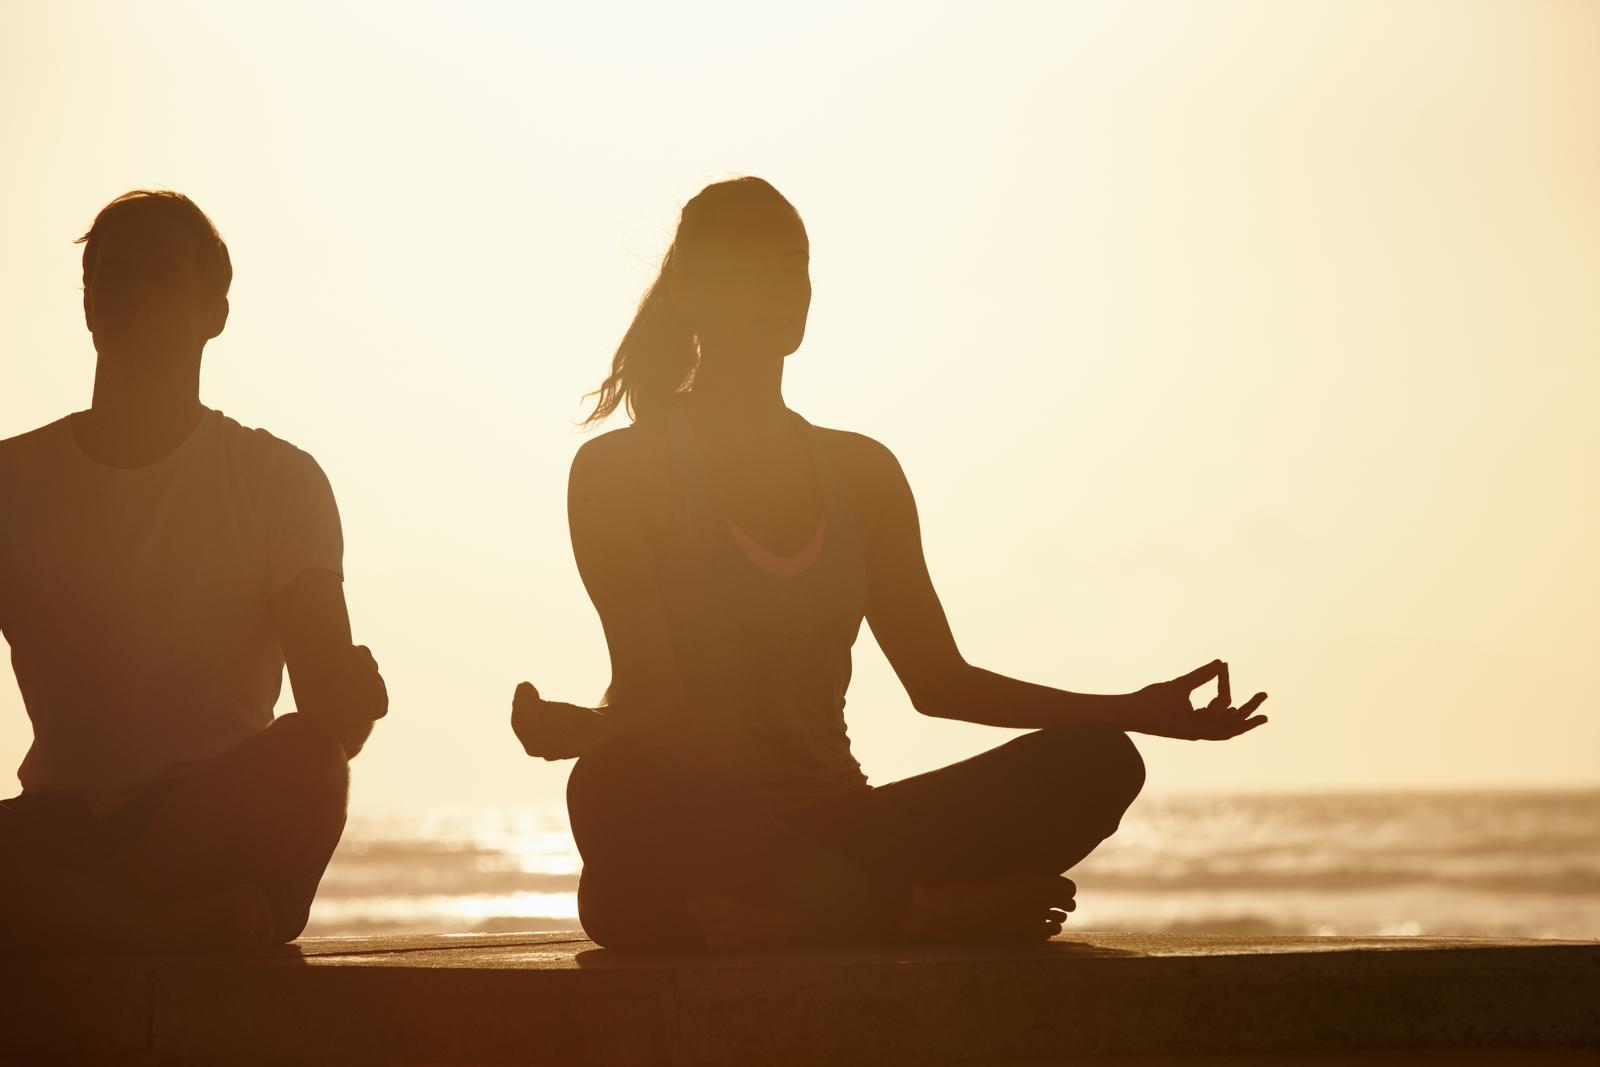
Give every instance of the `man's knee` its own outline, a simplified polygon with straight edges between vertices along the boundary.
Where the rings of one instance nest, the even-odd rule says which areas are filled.
[[[304,932],[309,920],[311,897],[293,892],[288,894],[270,893],[273,932],[271,940],[273,944],[282,945],[292,942]]]
[[[273,806],[284,832],[277,845],[276,861],[264,874],[262,881],[271,902],[275,942],[286,943],[300,935],[308,922],[310,906],[322,874],[340,840],[345,825],[349,782],[348,763],[341,745],[305,716],[294,712],[280,717],[257,739],[264,743],[271,766]]]
[[[337,798],[341,806],[347,793],[349,780],[348,762],[339,743],[303,714],[291,713],[277,718],[259,738],[276,770],[319,798]]]
[[[341,745],[304,716],[293,712],[276,719],[267,730],[253,739],[263,780],[264,801],[293,828],[299,851],[303,848],[309,856],[330,853],[337,844],[345,824],[350,772]]]

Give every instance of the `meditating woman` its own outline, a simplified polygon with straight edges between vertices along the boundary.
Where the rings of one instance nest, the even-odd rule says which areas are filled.
[[[583,444],[570,470],[569,521],[577,567],[605,628],[613,681],[600,708],[545,700],[526,682],[514,694],[512,725],[529,754],[551,760],[578,758],[567,788],[571,826],[584,862],[578,900],[584,929],[603,946],[662,948],[925,939],[1042,939],[1060,931],[1076,889],[1063,875],[1115,831],[1145,778],[1130,732],[1224,740],[1260,725],[1262,693],[1232,708],[1222,661],[1126,695],[1087,695],[1011,679],[963,660],[925,566],[913,494],[893,454],[865,435],[813,426],[783,402],[783,361],[801,345],[811,296],[808,236],[793,206],[764,180],[745,178],[709,185],[685,206],[672,246],[618,349],[589,421],[598,422],[624,406],[633,423]],[[1031,731],[969,760],[873,788],[851,754],[844,714],[853,645],[864,617],[919,713]],[[1218,698],[1195,710],[1189,692],[1216,677]]]

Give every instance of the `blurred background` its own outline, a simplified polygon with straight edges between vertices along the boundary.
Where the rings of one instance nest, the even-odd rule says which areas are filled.
[[[604,641],[570,559],[563,498],[585,392],[597,385],[689,197],[710,180],[755,173],[790,197],[810,229],[815,293],[808,336],[785,375],[788,403],[815,423],[867,432],[896,451],[919,497],[929,564],[966,658],[991,669],[1078,691],[1127,691],[1224,656],[1239,695],[1267,689],[1270,725],[1227,744],[1140,739],[1151,781],[1120,834],[1080,868],[1080,924],[1128,928],[1600,936],[1600,560],[1600,424],[1600,6],[1578,0],[1347,2],[561,5],[14,2],[0,8],[0,293],[0,438],[89,405],[94,353],[82,323],[78,237],[104,202],[133,187],[171,187],[189,193],[219,225],[236,264],[230,325],[205,356],[204,402],[307,448],[330,474],[344,517],[351,616],[389,678],[393,711],[354,766],[353,821],[320,896],[311,931],[570,927],[577,866],[560,801],[568,765],[528,760],[507,728],[512,686],[526,677],[553,699],[595,702],[608,681]],[[848,712],[858,758],[880,783],[999,744],[1006,732],[917,717],[865,630]],[[0,672],[0,796],[32,736],[10,672]]]

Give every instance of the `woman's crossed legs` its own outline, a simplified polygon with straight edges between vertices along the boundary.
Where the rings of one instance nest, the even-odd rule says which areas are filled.
[[[841,796],[777,817],[754,814],[727,794],[692,779],[650,746],[623,741],[579,762],[567,793],[573,830],[585,862],[579,904],[584,927],[597,942],[617,947],[662,948],[792,942],[958,939],[1041,938],[1059,930],[1074,891],[1061,876],[1113,833],[1145,781],[1142,759],[1125,733],[1108,728],[1077,727],[1036,730],[962,762],[889,784]]]

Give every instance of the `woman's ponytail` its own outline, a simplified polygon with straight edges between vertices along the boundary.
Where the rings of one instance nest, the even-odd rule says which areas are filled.
[[[646,293],[613,358],[611,372],[598,389],[588,395],[598,399],[583,423],[585,427],[603,421],[621,406],[634,421],[660,411],[672,398],[690,387],[700,358],[695,324],[684,314],[673,293],[688,258],[692,269],[726,241],[779,227],[803,226],[792,205],[768,182],[751,176],[710,184],[685,205],[674,240],[664,259],[659,275]]]
[[[603,420],[621,406],[634,421],[660,409],[666,401],[689,386],[699,357],[693,325],[668,295],[674,274],[674,251],[669,248],[660,273],[643,298],[631,324],[617,348],[609,376],[590,396],[598,397],[594,408],[583,422],[590,426]]]

